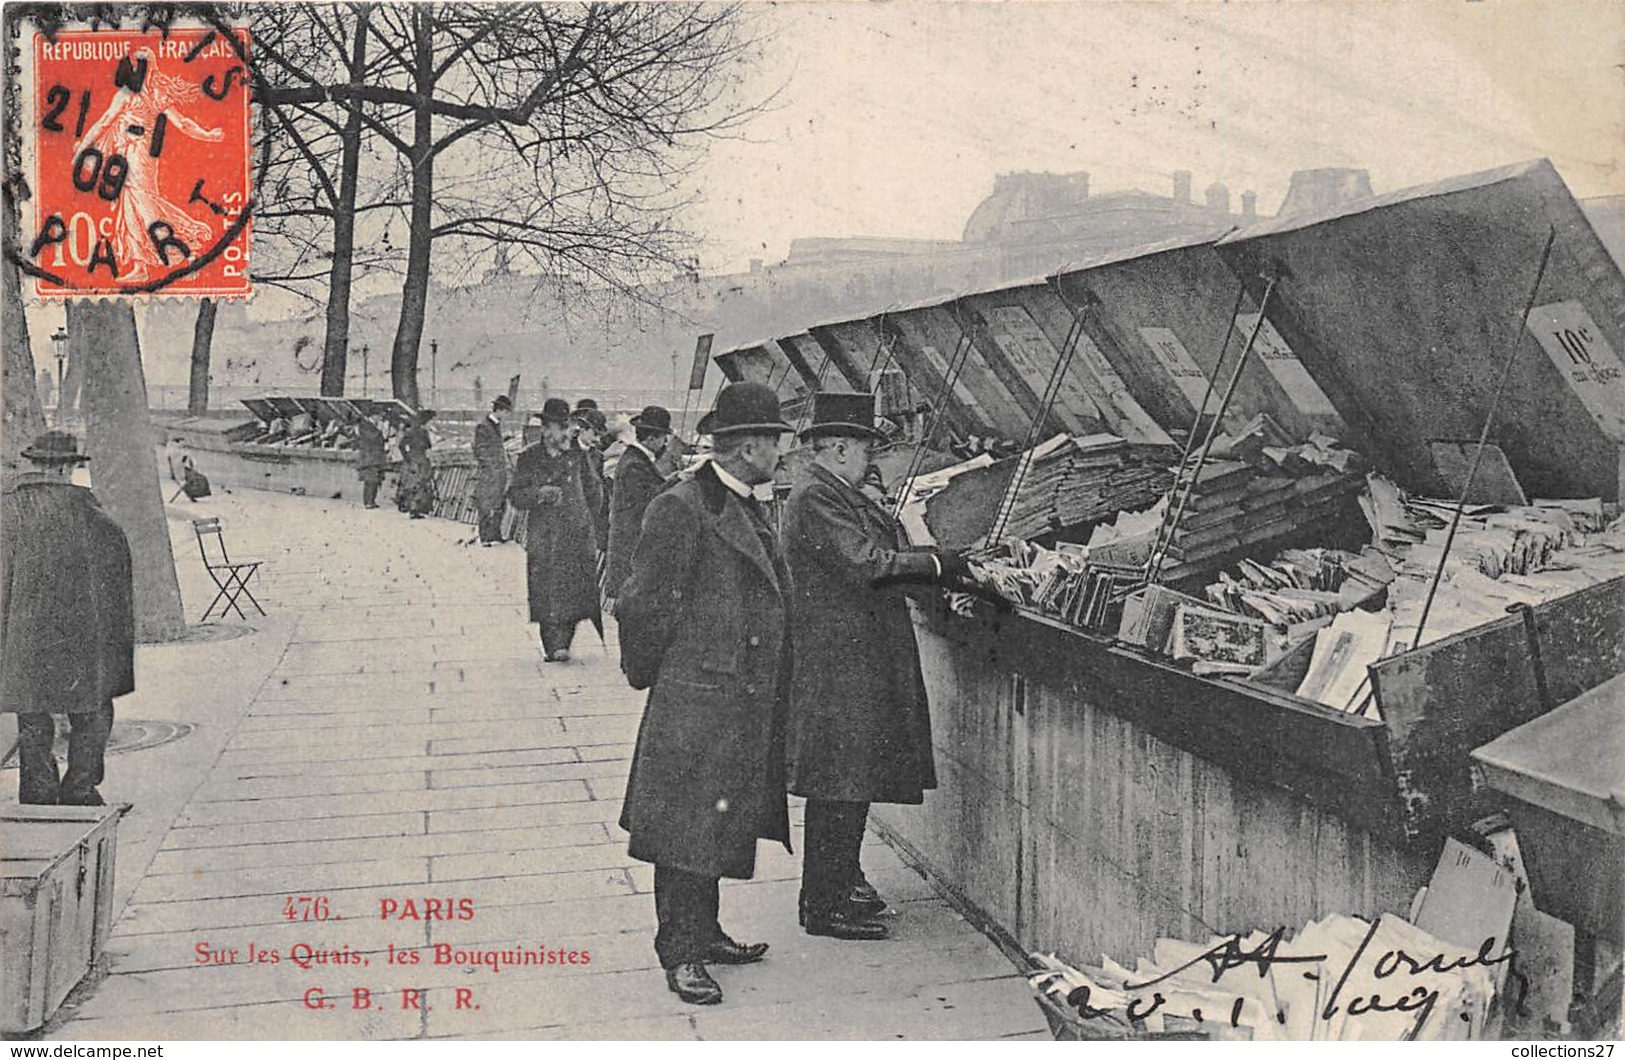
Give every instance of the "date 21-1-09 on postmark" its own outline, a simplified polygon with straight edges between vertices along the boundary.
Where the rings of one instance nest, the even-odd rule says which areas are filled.
[[[164,26],[139,30],[62,28],[35,33],[24,62],[32,64],[23,137],[32,154],[32,209],[19,247],[22,268],[32,277],[36,298],[97,297],[140,294],[229,297],[249,294],[251,168],[249,35],[242,29]]]

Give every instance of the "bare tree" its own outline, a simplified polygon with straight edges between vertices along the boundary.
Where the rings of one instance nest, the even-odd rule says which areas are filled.
[[[342,396],[347,367],[351,293],[356,272],[387,264],[388,253],[357,252],[357,224],[369,212],[399,210],[387,173],[369,180],[363,195],[362,161],[374,132],[364,123],[366,100],[360,90],[380,76],[380,61],[368,57],[372,4],[335,5],[302,3],[266,5],[257,11],[256,42],[264,83],[259,97],[267,115],[262,134],[273,141],[263,186],[259,233],[273,263],[255,271],[255,279],[299,293],[325,306],[325,326],[320,391],[325,396]],[[322,286],[321,296],[310,294],[313,283]]]
[[[732,104],[744,65],[754,47],[737,6],[595,3],[496,7],[464,4],[376,7],[366,26],[382,75],[369,83],[277,89],[269,99],[284,105],[363,100],[360,122],[398,153],[410,193],[407,209],[409,233],[401,310],[391,357],[393,394],[411,403],[418,402],[417,370],[435,242],[500,243],[529,258],[555,283],[607,285],[630,292],[638,282],[679,262],[687,242],[672,220],[684,201],[674,190],[705,138],[732,128],[756,109]]]
[[[193,416],[200,416],[206,413],[209,407],[209,374],[214,327],[218,306],[213,298],[202,298],[199,303],[194,329],[194,334],[189,373],[188,400],[188,413]]]

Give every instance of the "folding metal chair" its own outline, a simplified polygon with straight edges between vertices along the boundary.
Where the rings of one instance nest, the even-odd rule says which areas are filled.
[[[266,614],[248,587],[247,582],[261,565],[260,561],[234,563],[229,558],[219,517],[192,521],[204,565],[217,587],[218,593],[199,620],[206,621],[216,606],[220,605],[219,617],[225,617],[228,610],[233,610],[246,621],[246,615],[237,602],[240,597],[246,596],[262,616]],[[211,559],[205,539],[210,536],[214,537],[219,555],[219,562]]]

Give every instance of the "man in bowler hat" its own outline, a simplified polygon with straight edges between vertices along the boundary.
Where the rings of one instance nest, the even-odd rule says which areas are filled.
[[[871,802],[920,804],[925,790],[936,786],[928,705],[903,587],[911,583],[957,583],[969,570],[958,554],[909,549],[898,521],[861,488],[872,465],[873,449],[886,438],[875,426],[873,394],[814,393],[811,423],[800,436],[813,450],[813,460],[787,498],[783,522],[784,546],[793,581],[791,616],[796,641],[787,732],[788,791],[807,797],[800,919],[808,934],[854,940],[884,939],[889,930],[877,917],[887,906],[862,873],[859,855]]]
[[[780,437],[793,429],[781,420],[778,399],[765,385],[738,382],[723,389],[697,429],[713,438],[713,458],[693,475],[658,494],[648,505],[628,579],[618,602],[623,668],[632,687],[650,690],[637,738],[620,823],[630,834],[629,854],[655,865],[656,950],[670,989],[691,1004],[717,1004],[723,993],[707,965],[752,963],[762,958],[767,944],[743,945],[730,938],[719,925],[719,877],[751,878],[758,838],[790,843],[783,769],[783,717],[790,645],[787,621],[790,578],[773,531],[753,495],[753,486],[771,481],[780,459]]]
[[[665,407],[650,405],[629,421],[634,433],[616,464],[611,490],[608,550],[604,588],[606,598],[613,601],[630,572],[646,509],[665,484],[665,476],[657,466],[672,438],[670,413]]]
[[[478,538],[482,546],[488,546],[501,541],[502,520],[506,510],[506,492],[508,481],[508,461],[502,433],[503,417],[512,411],[512,401],[505,395],[499,395],[492,403],[491,412],[476,425],[472,448],[477,467],[477,475],[473,498],[478,516]]]
[[[70,483],[73,468],[87,461],[70,433],[48,430],[22,452],[31,468],[8,484],[0,500],[0,710],[19,715],[19,802],[27,804],[104,805],[98,786],[104,777],[104,756],[113,721],[113,699],[134,690],[134,616],[131,554],[124,532],[99,506],[91,490]],[[68,715],[70,729],[67,774],[59,774],[53,747],[57,714]]]
[[[602,632],[595,553],[595,513],[601,506],[601,480],[587,465],[583,451],[569,444],[569,405],[560,398],[547,398],[541,411],[541,440],[518,454],[507,500],[526,514],[527,585],[530,619],[538,624],[546,661],[566,662],[577,624],[585,618]]]

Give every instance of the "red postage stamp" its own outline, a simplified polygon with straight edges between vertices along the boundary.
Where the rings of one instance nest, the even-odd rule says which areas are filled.
[[[230,297],[249,294],[251,167],[249,35],[245,29],[155,28],[144,30],[62,30],[33,40],[32,126],[24,132],[35,144],[33,229],[23,244],[24,268],[34,277],[36,295],[47,298],[141,294]]]

